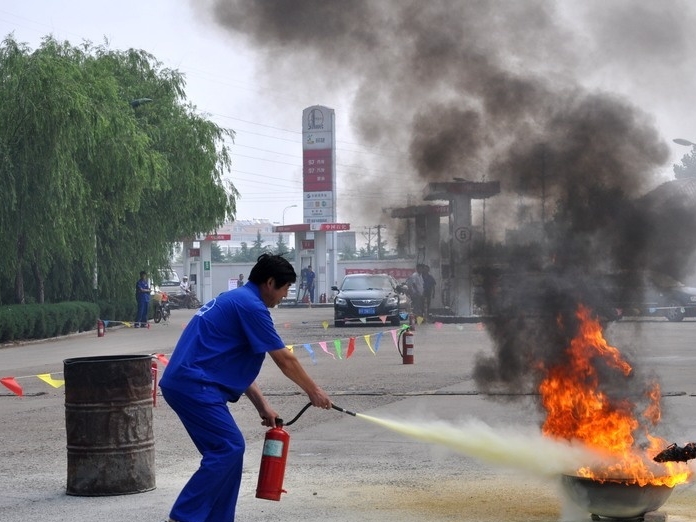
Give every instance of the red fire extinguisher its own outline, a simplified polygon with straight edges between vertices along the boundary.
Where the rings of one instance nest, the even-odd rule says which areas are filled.
[[[98,337],[103,337],[105,334],[105,325],[104,323],[100,318],[97,323],[97,331]]]
[[[256,493],[256,498],[279,501],[282,493],[287,493],[283,488],[283,483],[287,459],[290,436],[283,428],[283,420],[278,418],[276,421],[276,427],[270,429],[266,432],[260,467]]]
[[[400,332],[401,342],[400,353],[402,357],[402,364],[414,364],[414,335],[410,328],[405,328]]]

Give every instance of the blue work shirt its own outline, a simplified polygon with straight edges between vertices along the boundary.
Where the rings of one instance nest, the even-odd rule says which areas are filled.
[[[149,283],[147,280],[139,279],[136,283],[136,300],[139,302],[149,302],[150,298],[150,292]],[[146,289],[146,292],[141,291]]]
[[[225,395],[228,401],[237,401],[257,377],[267,352],[286,347],[274,327],[270,312],[262,300],[259,287],[250,281],[243,286],[223,293],[201,307],[188,324],[180,338],[167,365],[160,383],[163,388],[174,388],[183,391],[205,384],[217,386]]]

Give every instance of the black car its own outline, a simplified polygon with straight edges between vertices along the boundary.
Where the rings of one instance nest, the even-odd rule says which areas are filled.
[[[689,287],[665,274],[649,271],[643,272],[621,272],[604,277],[605,288],[609,289],[613,306],[617,309],[618,318],[625,316],[662,316],[673,322],[681,321],[686,317],[696,317],[696,288]]]
[[[344,277],[340,287],[331,287],[334,291],[338,292],[334,300],[334,313],[335,327],[344,326],[348,321],[371,322],[381,322],[385,316],[392,326],[398,326],[401,321],[401,314],[407,314],[410,309],[410,300],[405,293],[406,289],[404,285],[400,285],[395,279],[387,274],[349,274]]]

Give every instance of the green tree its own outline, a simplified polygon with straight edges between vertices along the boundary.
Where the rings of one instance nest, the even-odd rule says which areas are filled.
[[[260,230],[257,230],[257,237],[253,243],[250,252],[251,258],[254,260],[258,258],[262,254],[265,252],[264,244],[265,240],[262,238]]]
[[[221,248],[217,242],[211,242],[211,262],[218,263],[222,263],[226,261],[226,257],[223,253]]]
[[[78,48],[46,37],[35,52],[8,36],[0,48],[0,119],[0,178],[5,189],[4,205],[0,209],[0,264],[3,268],[0,300],[24,303],[28,284],[38,301],[92,298],[93,285],[103,299],[132,297],[132,286],[141,268],[151,272],[167,266],[176,240],[212,230],[234,215],[237,190],[221,176],[230,167],[230,156],[225,141],[234,134],[205,119],[185,100],[183,76],[176,71],[165,69],[150,54],[139,50],[117,51],[85,43]]]
[[[278,236],[275,247],[275,254],[284,256],[289,252],[287,243],[285,241],[283,235],[279,233]]]

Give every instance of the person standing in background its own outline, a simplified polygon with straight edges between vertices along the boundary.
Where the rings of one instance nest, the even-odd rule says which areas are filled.
[[[237,282],[237,288],[241,287],[245,284],[244,279],[244,275],[240,273]]]
[[[148,312],[150,297],[150,287],[147,278],[147,271],[140,271],[140,278],[136,283],[136,291],[137,313],[134,327],[137,328],[141,327],[146,328],[148,325]]]
[[[430,267],[427,265],[423,265],[422,268],[423,290],[423,312],[425,320],[429,318],[431,301],[434,297],[436,283],[435,279],[430,272]]]
[[[315,278],[316,274],[313,270],[311,265],[308,265],[306,273],[306,279],[307,291],[309,295],[309,302],[314,304],[314,298]]]

